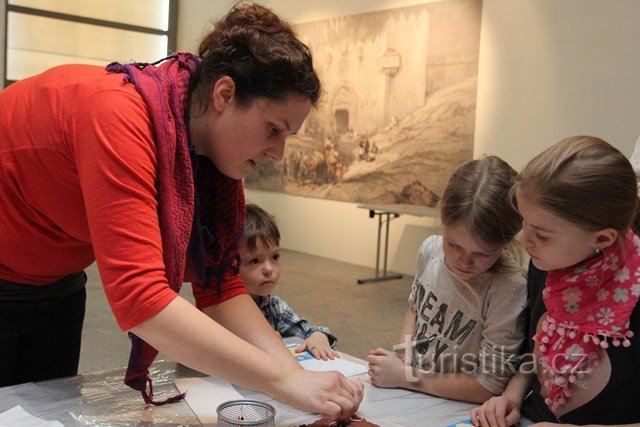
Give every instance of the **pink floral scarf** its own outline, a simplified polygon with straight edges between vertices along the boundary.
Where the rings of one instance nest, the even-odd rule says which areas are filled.
[[[533,337],[540,345],[540,363],[548,379],[545,383],[549,390],[545,403],[553,410],[566,403],[566,399],[571,395],[570,387],[592,372],[597,362],[598,348],[607,348],[609,344],[628,347],[633,333],[628,329],[630,316],[640,297],[640,238],[630,230],[620,244],[615,244],[606,249],[603,254],[576,266],[550,271],[542,294],[548,317],[542,322],[542,330]]]

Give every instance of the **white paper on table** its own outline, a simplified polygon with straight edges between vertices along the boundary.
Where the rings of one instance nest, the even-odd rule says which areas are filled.
[[[340,358],[324,361],[326,360],[319,360],[312,357],[305,360],[298,361],[305,370],[314,371],[330,371],[335,370],[348,377],[365,373],[369,370],[367,366]]]
[[[202,424],[212,424],[217,423],[217,414],[216,410],[219,405],[227,401],[243,399],[242,395],[236,391],[230,383],[210,377],[202,378],[183,378],[175,379],[174,382],[181,393],[187,392],[185,399],[188,404]]]
[[[65,427],[59,421],[49,421],[43,420],[28,413],[19,405],[0,414],[0,427]]]
[[[352,376],[362,374],[368,372],[368,367],[364,365],[339,358],[325,361],[320,359],[316,359],[312,354],[307,351],[300,353],[295,353],[294,349],[299,346],[299,342],[287,343],[286,345],[290,350],[296,359],[305,370],[322,372],[335,370],[340,372],[346,376]]]

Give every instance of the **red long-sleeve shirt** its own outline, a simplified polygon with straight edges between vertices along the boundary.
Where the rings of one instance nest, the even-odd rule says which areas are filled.
[[[155,144],[147,107],[133,85],[124,83],[122,74],[107,74],[101,66],[69,65],[54,68],[40,75],[15,83],[0,93],[0,279],[26,284],[42,285],[83,269],[96,260],[108,300],[120,327],[127,330],[154,316],[177,296],[169,287],[165,273],[157,211],[157,171]],[[221,298],[216,297],[215,288],[207,291],[193,287],[198,307],[202,308],[246,292],[243,284],[237,275],[227,275]]]

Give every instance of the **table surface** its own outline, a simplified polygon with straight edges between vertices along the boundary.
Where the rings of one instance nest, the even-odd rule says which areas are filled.
[[[132,425],[157,426],[197,426],[202,425],[185,401],[158,407],[145,405],[139,393],[123,384],[124,368],[35,383],[28,383],[0,388],[0,413],[19,405],[29,413],[45,420],[56,420],[67,426],[128,426]],[[355,377],[365,384],[365,396],[358,412],[363,417],[382,426],[444,426],[468,418],[469,411],[474,405],[434,397],[402,389],[380,389],[370,384],[367,374]],[[159,400],[178,393],[177,389],[173,383],[174,378],[204,376],[199,373],[174,362],[159,360],[152,365],[150,373],[154,381],[155,398]],[[291,426],[312,422],[320,417],[298,411],[257,392],[236,387],[243,397],[268,402],[276,408],[276,426]],[[351,360],[361,361],[344,355]]]

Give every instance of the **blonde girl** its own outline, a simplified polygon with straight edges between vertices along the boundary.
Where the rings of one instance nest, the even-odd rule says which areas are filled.
[[[520,216],[509,200],[509,191],[517,174],[507,163],[497,157],[491,156],[467,163],[454,172],[444,192],[441,208],[443,236],[430,236],[423,242],[418,255],[418,266],[401,334],[401,341],[407,341],[405,362],[393,352],[379,348],[371,352],[368,358],[372,383],[380,387],[402,387],[442,397],[475,402],[481,402],[494,395],[500,394],[517,368],[517,359],[524,336],[524,321],[521,314],[526,303],[526,287],[521,267],[507,249],[522,226]]]

